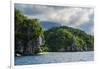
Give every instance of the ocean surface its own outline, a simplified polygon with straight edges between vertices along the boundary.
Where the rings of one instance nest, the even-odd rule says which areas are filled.
[[[87,61],[93,61],[94,59],[94,52],[92,51],[88,52],[49,52],[46,54],[40,54],[32,56],[21,56],[15,57],[15,65],[25,65],[38,64],[42,64],[55,63],[61,63],[74,62]]]

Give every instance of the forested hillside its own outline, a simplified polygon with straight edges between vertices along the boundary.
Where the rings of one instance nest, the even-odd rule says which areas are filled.
[[[49,49],[49,51],[93,51],[94,47],[94,37],[85,33],[85,32],[78,29],[75,29],[70,27],[64,26],[60,26],[62,27],[55,27],[51,29],[50,29],[47,31],[45,31],[45,40],[46,42],[45,43]]]

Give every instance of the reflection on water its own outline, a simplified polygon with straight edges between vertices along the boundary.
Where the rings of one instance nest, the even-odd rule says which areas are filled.
[[[36,64],[41,64],[54,63],[60,63],[69,62],[82,61],[93,61],[94,57],[94,53],[92,52],[50,52],[47,54],[43,54],[31,56],[25,56],[15,57],[15,65],[23,65]]]

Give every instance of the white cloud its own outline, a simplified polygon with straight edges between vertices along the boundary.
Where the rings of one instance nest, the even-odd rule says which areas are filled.
[[[58,22],[65,25],[69,25],[75,27],[79,26],[81,24],[88,22],[90,19],[89,15],[90,16],[92,13],[93,15],[93,9],[81,8],[65,8],[65,9],[53,12],[54,13],[48,13],[50,14],[46,15],[48,20],[53,20],[60,21]]]

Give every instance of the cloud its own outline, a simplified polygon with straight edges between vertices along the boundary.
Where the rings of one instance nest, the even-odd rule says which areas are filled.
[[[94,9],[92,8],[87,8],[83,7],[85,8],[79,7],[72,7],[58,6],[41,5],[24,4],[15,4],[15,7],[20,10],[21,10],[22,13],[30,18],[37,18],[41,20],[42,21],[52,21],[56,22],[55,21],[60,24],[63,25],[64,25],[76,28],[82,29],[83,31],[90,32],[92,31],[93,34],[93,30],[94,16]]]
[[[94,24],[92,23],[83,23],[85,24],[81,24],[78,28],[84,31],[89,34],[93,34],[92,35],[94,34],[93,30],[94,32],[93,28],[94,30]]]
[[[54,13],[49,13],[49,15],[47,15],[47,19],[51,20],[55,20],[61,22],[61,24],[67,25],[75,27],[79,26],[79,25],[89,21],[90,19],[90,17],[89,16],[93,14],[93,10],[89,9],[85,8],[87,9],[81,8],[65,8],[65,9],[53,12]]]

